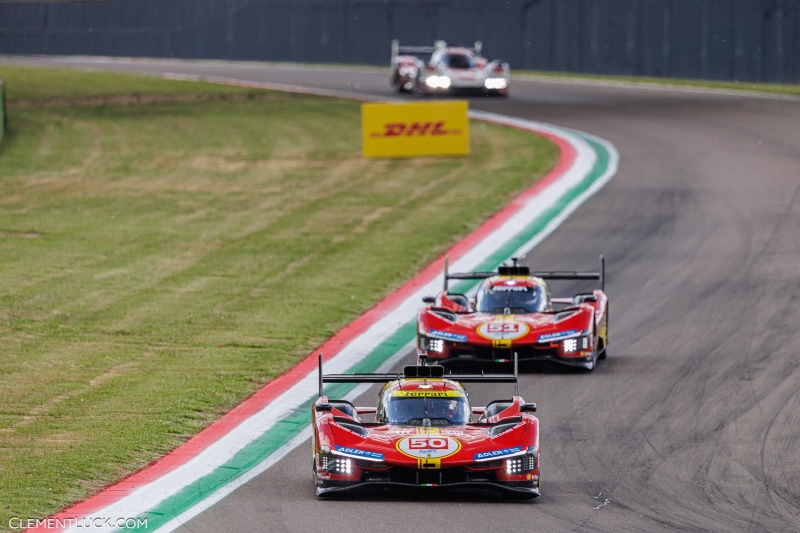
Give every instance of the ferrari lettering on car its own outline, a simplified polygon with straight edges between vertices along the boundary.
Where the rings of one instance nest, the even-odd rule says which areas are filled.
[[[477,363],[509,363],[517,356],[518,361],[552,363],[588,370],[596,368],[597,362],[608,355],[608,298],[604,290],[605,262],[602,255],[600,271],[533,271],[512,258],[513,264],[500,266],[496,271],[451,273],[445,260],[444,289],[435,296],[426,296],[417,316],[417,354],[437,364],[459,366]],[[574,285],[583,284],[585,292],[559,297],[551,297],[550,280],[565,280]],[[448,286],[450,280],[472,280],[479,280],[473,296],[451,291]],[[600,287],[587,291],[584,281],[599,281]]]
[[[442,390],[428,390],[424,389],[422,390],[397,390],[392,392],[390,396],[405,397],[440,397],[444,398],[449,397],[458,397],[459,395],[456,391]]]
[[[311,407],[313,430],[312,446],[313,460],[312,473],[318,497],[345,491],[355,492],[398,489],[437,490],[475,488],[494,490],[515,499],[529,499],[539,496],[539,420],[533,415],[537,405],[525,402],[519,394],[518,374],[446,374],[444,366],[423,364],[406,366],[401,373],[369,374],[323,374],[321,354],[319,360],[319,398]],[[378,394],[377,408],[356,407],[348,401],[329,398],[324,391],[325,383],[385,383]],[[509,399],[492,401],[484,407],[472,408],[463,383],[505,383],[514,385],[514,395]],[[362,420],[365,413],[374,413],[374,420]]]

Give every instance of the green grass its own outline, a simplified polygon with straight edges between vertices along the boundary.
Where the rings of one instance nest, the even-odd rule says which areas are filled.
[[[0,78],[7,79],[7,97],[10,104],[26,101],[45,101],[55,99],[77,98],[86,99],[93,97],[126,95],[132,97],[139,95],[169,94],[173,96],[182,95],[218,94],[256,94],[253,89],[239,88],[203,83],[183,83],[178,90],[174,81],[168,80],[153,76],[135,76],[119,73],[79,73],[72,69],[54,68],[31,68],[0,65]]]
[[[10,517],[46,517],[165,454],[285,370],[402,283],[551,168],[558,150],[545,140],[514,130],[473,122],[470,157],[364,161],[360,154],[360,111],[357,103],[320,98],[122,75],[0,66],[8,91],[9,130],[0,147],[0,473],[0,528],[6,528]],[[158,96],[138,105],[142,94]]]

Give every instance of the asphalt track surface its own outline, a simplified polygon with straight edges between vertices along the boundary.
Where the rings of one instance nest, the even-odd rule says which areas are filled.
[[[661,531],[784,532],[800,530],[800,201],[800,99],[735,95],[706,91],[516,78],[509,99],[471,98],[469,107],[582,130],[613,142],[622,157],[617,176],[524,259],[538,270],[593,270],[601,253],[608,258],[606,289],[610,299],[610,356],[591,374],[549,368],[527,369],[521,379],[521,396],[538,404],[542,435],[542,496],[531,502],[508,502],[484,491],[446,495],[370,494],[357,498],[322,500],[315,497],[310,472],[310,443],[304,444],[267,471],[185,524],[180,532],[300,532],[515,531]],[[137,62],[132,64],[94,64],[94,68],[191,73],[364,93],[391,98],[388,71],[204,63]],[[475,405],[512,394],[503,384],[471,388]],[[356,403],[374,406],[373,391]]]

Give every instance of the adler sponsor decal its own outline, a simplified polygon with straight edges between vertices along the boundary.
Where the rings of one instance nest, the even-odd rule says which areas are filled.
[[[445,121],[425,122],[416,121],[414,122],[396,122],[386,123],[382,125],[382,131],[371,132],[371,137],[375,138],[386,137],[396,137],[403,136],[410,137],[417,136],[421,137],[426,136],[432,136],[461,135],[463,130],[456,128],[448,129]]]
[[[383,461],[385,456],[381,453],[349,447],[344,446],[336,445],[335,449],[340,454],[354,457],[359,458],[363,458],[368,460],[379,461]]]
[[[476,461],[481,461],[490,460],[494,458],[507,456],[520,453],[523,451],[522,447],[517,446],[517,447],[501,449],[475,453],[473,460]]]
[[[467,337],[466,335],[431,329],[429,332],[429,336],[438,338],[460,342],[467,342]]]
[[[557,332],[539,335],[538,342],[545,342],[564,339],[570,337],[578,335],[579,331],[577,329],[573,329],[567,331]]]

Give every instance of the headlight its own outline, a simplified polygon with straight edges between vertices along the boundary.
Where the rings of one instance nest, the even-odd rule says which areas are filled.
[[[347,458],[334,456],[329,454],[320,454],[320,468],[328,472],[339,474],[351,474],[353,471],[353,460]]]
[[[438,353],[441,353],[445,351],[445,347],[444,340],[440,339],[435,339],[424,336],[419,336],[419,348],[426,351]]]
[[[448,77],[444,76],[430,76],[425,79],[426,85],[432,88],[437,88],[446,89],[450,87],[451,81]]]
[[[517,475],[527,473],[535,470],[538,451],[537,446],[530,446],[525,455],[513,457],[505,460],[506,464],[506,473],[509,475]]]
[[[487,78],[484,83],[486,89],[493,90],[505,89],[509,85],[505,78]]]
[[[567,353],[571,352],[575,352],[581,350],[588,350],[591,345],[591,341],[590,336],[586,335],[582,335],[584,336],[564,340],[562,345],[563,347],[563,351]]]

